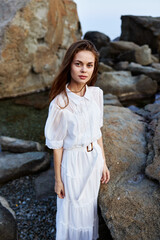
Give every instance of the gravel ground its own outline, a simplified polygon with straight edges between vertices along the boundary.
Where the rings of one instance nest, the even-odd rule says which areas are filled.
[[[36,195],[34,187],[34,181],[37,175],[33,175],[31,176],[27,176],[11,181],[4,185],[0,187],[0,195],[6,198],[10,206],[15,212],[17,220],[18,232],[18,240],[54,240],[56,231],[55,228],[56,203],[56,195],[48,197],[46,199],[40,200],[36,199]],[[100,223],[99,230],[100,237],[99,240],[110,240],[112,239],[108,230],[106,227],[104,222],[99,212]]]
[[[17,220],[18,230],[18,240],[55,240],[55,225],[56,203],[56,196],[50,197],[46,199],[41,200],[37,200],[34,188],[34,180],[36,176],[34,175],[30,176],[23,177],[19,179],[14,180],[2,186],[0,190],[0,195],[6,198],[10,205],[10,206],[15,212]]]

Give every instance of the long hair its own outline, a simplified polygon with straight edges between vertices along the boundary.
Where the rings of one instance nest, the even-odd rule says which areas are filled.
[[[68,105],[69,101],[66,91],[66,84],[70,82],[71,80],[71,76],[70,72],[71,64],[75,55],[80,51],[85,50],[90,51],[94,54],[95,58],[95,61],[93,73],[90,79],[86,84],[89,86],[93,86],[95,83],[97,79],[98,68],[98,64],[99,54],[96,48],[93,43],[88,40],[79,40],[71,45],[68,49],[65,55],[63,60],[59,71],[53,82],[50,92],[50,101],[51,101],[59,94],[63,92],[67,99],[67,103],[65,106],[65,107]]]

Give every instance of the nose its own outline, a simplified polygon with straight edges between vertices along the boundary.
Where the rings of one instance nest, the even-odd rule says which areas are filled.
[[[86,72],[86,66],[83,65],[81,68],[81,72]]]

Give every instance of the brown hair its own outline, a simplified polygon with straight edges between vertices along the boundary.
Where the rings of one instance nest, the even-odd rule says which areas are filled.
[[[50,92],[50,101],[52,101],[56,96],[62,92],[64,93],[67,98],[67,103],[65,107],[68,105],[69,101],[66,91],[66,87],[65,89],[66,84],[70,82],[71,78],[70,71],[70,67],[74,57],[79,51],[85,50],[90,51],[94,54],[95,58],[95,62],[94,69],[92,76],[88,82],[86,84],[89,86],[93,86],[95,83],[97,79],[98,67],[98,62],[99,54],[96,48],[93,43],[88,40],[79,40],[71,45],[68,49],[65,55],[63,60],[59,71],[53,82]]]

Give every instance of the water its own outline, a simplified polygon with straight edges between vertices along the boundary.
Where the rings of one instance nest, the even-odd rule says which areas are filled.
[[[33,94],[27,96],[21,97],[2,100],[0,100],[0,135],[8,136],[22,139],[29,140],[37,141],[41,143],[44,143],[44,127],[48,112],[48,92],[43,92],[39,93]],[[33,104],[38,102],[39,103],[39,107],[37,103],[34,108]],[[20,105],[20,103],[26,104],[24,105]],[[16,101],[20,102],[17,105]]]

